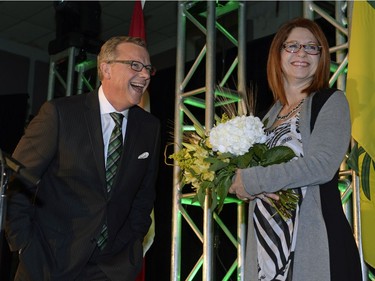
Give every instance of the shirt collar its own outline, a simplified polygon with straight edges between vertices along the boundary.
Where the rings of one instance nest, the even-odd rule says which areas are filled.
[[[101,115],[106,114],[108,114],[114,112],[118,112],[110,103],[107,99],[102,88],[102,86],[100,86],[98,91],[98,95],[99,99],[100,109]],[[122,113],[127,120],[128,117],[129,109],[127,109],[118,113]]]

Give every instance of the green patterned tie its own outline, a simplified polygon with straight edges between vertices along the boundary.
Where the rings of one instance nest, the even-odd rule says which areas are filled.
[[[115,177],[119,161],[121,155],[123,142],[122,133],[122,125],[123,115],[119,113],[114,112],[110,114],[112,118],[115,122],[115,126],[113,130],[109,141],[107,157],[106,170],[106,174],[107,192],[109,193],[111,190],[114,178]],[[105,224],[98,239],[97,244],[100,249],[102,249],[105,247],[108,237],[108,232],[107,225]]]
[[[122,150],[122,145],[123,141],[122,136],[122,124],[123,116],[122,114],[113,112],[114,113],[109,113],[115,122],[115,126],[113,130],[109,141],[107,157],[106,172],[107,191],[110,192],[117,169]]]

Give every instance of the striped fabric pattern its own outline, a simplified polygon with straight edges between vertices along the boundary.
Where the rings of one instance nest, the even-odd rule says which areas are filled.
[[[117,169],[122,150],[122,145],[123,141],[122,136],[122,125],[123,115],[119,113],[114,112],[110,114],[115,122],[115,126],[112,132],[109,143],[108,149],[106,169],[106,173],[107,191],[110,192]]]
[[[119,161],[121,156],[123,143],[122,132],[122,127],[123,115],[119,113],[114,112],[110,114],[115,123],[115,126],[112,132],[109,142],[108,148],[106,169],[106,173],[107,193],[111,192],[113,181],[115,177]],[[105,246],[108,238],[108,229],[106,224],[104,224],[100,235],[97,242],[98,247],[102,250]]]
[[[306,191],[306,187],[292,189],[295,193],[299,194],[300,198],[297,208],[293,213],[292,218],[285,222],[274,208],[266,202],[261,199],[257,198],[253,219],[254,219],[255,233],[258,242],[257,246],[258,262],[258,280],[265,281],[292,281],[294,253],[299,219],[299,209]],[[290,147],[298,156],[303,158],[301,137],[299,129],[299,112],[294,116],[273,129],[267,132],[267,146],[272,147],[283,145]]]

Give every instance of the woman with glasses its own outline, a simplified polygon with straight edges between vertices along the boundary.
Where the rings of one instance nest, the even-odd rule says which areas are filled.
[[[98,56],[98,72],[101,83],[100,87],[89,93],[56,99],[45,103],[36,117],[32,120],[12,156],[25,166],[27,172],[40,180],[37,186],[16,185],[16,181],[11,184],[6,225],[7,238],[11,249],[19,252],[19,262],[15,281],[114,281],[135,280],[143,264],[143,240],[151,224],[151,212],[153,208],[160,146],[160,123],[158,119],[138,106],[155,72],[144,41],[138,38],[117,35],[104,43]]]
[[[270,48],[267,66],[268,83],[273,93],[275,102],[263,119],[266,125],[267,143],[269,147],[284,145],[290,147],[297,155],[291,161],[266,167],[257,167],[237,170],[236,176],[229,192],[236,194],[238,198],[249,201],[248,235],[245,268],[245,280],[253,281],[257,280],[330,281],[362,281],[358,250],[351,229],[342,208],[338,186],[338,171],[348,149],[351,135],[351,126],[348,103],[342,91],[329,88],[330,57],[328,43],[320,27],[313,21],[299,17],[282,25],[274,37]],[[287,189],[298,195],[298,203],[290,219],[282,218],[269,203],[269,198],[280,199],[276,192]]]

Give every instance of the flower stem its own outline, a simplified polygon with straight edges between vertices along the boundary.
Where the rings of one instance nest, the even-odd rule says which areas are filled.
[[[270,202],[271,205],[281,217],[284,221],[291,219],[293,215],[293,211],[295,211],[296,210],[299,199],[300,196],[292,190],[291,189],[287,190],[282,190],[275,193],[279,196],[279,200],[275,200],[271,198],[268,198]]]

